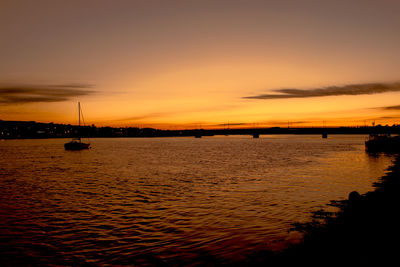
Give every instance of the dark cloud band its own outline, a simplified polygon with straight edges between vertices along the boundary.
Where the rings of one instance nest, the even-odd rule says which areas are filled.
[[[395,105],[397,106],[390,106],[382,107],[379,109],[386,110],[400,110],[400,105]]]
[[[67,84],[63,85],[12,85],[0,86],[0,104],[4,104],[8,105],[13,104],[22,104],[40,102],[59,102],[68,100],[74,97],[84,96],[96,93],[96,91],[90,90],[91,86],[83,84]]]
[[[392,92],[396,92],[400,91],[400,83],[369,83],[365,84],[354,84],[342,86],[333,86],[320,88],[316,88],[307,90],[299,89],[282,89],[272,90],[276,93],[268,94],[263,94],[252,96],[247,96],[242,98],[249,99],[278,99],[299,98],[322,97],[332,96],[353,95],[377,94],[381,93]]]

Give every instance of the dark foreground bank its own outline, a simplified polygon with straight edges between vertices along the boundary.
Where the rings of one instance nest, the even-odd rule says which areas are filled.
[[[385,176],[378,182],[374,184],[375,190],[362,195],[355,192],[349,193],[349,199],[344,201],[332,201],[331,205],[339,207],[339,212],[332,213],[321,210],[313,213],[313,220],[308,223],[295,225],[293,228],[304,233],[304,238],[301,243],[293,245],[284,251],[279,253],[261,251],[249,256],[246,261],[239,264],[249,266],[285,266],[285,264],[296,264],[292,266],[299,266],[303,264],[318,266],[352,264],[356,266],[361,266],[373,264],[377,266],[389,266],[398,261],[400,250],[399,242],[400,232],[400,157],[397,157]]]

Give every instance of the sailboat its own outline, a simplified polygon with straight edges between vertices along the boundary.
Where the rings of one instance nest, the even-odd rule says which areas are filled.
[[[87,149],[90,147],[90,143],[85,143],[81,141],[80,133],[81,119],[81,115],[82,113],[82,118],[83,120],[83,116],[80,104],[80,102],[78,102],[78,110],[79,124],[78,137],[69,142],[64,144],[65,151],[66,150],[78,150]]]

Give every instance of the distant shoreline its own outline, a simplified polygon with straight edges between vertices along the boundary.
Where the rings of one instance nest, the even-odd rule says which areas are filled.
[[[122,127],[96,127],[95,125],[78,127],[80,126],[65,124],[44,123],[20,121],[0,121],[0,139],[36,139],[59,138],[70,138],[78,135],[82,137],[90,137],[92,138],[101,137],[111,138],[120,137],[202,137],[220,135],[277,135],[281,134],[290,135],[320,135],[325,134],[329,135],[338,134],[369,134],[373,133],[400,134],[400,125],[386,126],[379,125],[374,127],[365,126],[361,127],[319,127],[297,128],[282,128],[278,127],[264,128],[204,129],[166,130],[150,128]]]

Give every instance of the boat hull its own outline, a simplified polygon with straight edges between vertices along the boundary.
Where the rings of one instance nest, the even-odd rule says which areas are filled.
[[[89,149],[90,145],[91,144],[79,142],[68,142],[70,143],[65,143],[64,146],[65,150],[78,150]]]
[[[372,139],[365,141],[365,147],[367,152],[373,152],[371,153],[380,152],[385,152],[396,153],[400,152],[400,137],[396,136],[397,137],[378,138]]]

